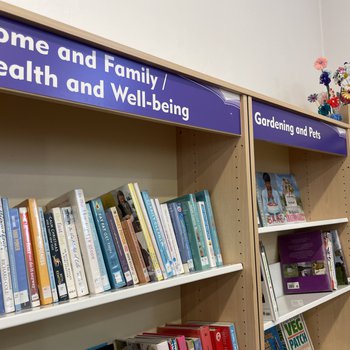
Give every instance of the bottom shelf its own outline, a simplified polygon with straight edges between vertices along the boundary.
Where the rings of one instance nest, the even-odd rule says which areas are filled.
[[[284,295],[278,298],[277,299],[278,306],[279,312],[278,311],[279,317],[274,321],[264,320],[264,330],[268,329],[297,315],[305,312],[315,307],[339,296],[350,291],[350,285],[345,286],[341,286],[336,290],[332,292],[318,293],[297,294],[291,295]]]
[[[173,287],[230,273],[243,270],[242,263],[227,265],[221,267],[213,268],[203,271],[190,273],[178,276],[162,281],[128,287],[102,293],[96,295],[92,295],[58,303],[26,310],[16,313],[7,314],[0,317],[0,330],[9,328],[61,315],[113,302],[153,292]]]

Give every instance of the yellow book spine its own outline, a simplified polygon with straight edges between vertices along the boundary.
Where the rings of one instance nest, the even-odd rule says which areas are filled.
[[[159,280],[163,280],[163,275],[156,255],[150,235],[140,204],[133,184],[129,183],[128,185],[137,214],[140,221],[141,229],[142,229],[145,240],[155,272],[156,280],[161,281]]]

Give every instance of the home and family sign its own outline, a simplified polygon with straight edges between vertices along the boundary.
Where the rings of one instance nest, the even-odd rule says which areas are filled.
[[[0,16],[0,87],[79,103],[137,115],[159,120],[233,134],[241,134],[240,116],[240,99],[239,95],[174,74],[88,45]]]
[[[344,156],[347,155],[347,149],[346,130],[342,128],[329,124],[295,113],[267,104],[253,100],[253,114],[254,136],[255,139],[277,143],[290,146],[326,152]]]

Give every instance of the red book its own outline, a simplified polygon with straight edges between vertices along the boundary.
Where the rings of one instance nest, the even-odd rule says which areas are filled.
[[[163,338],[168,336],[176,339],[177,347],[178,345],[178,350],[187,350],[186,340],[184,335],[165,334],[165,333],[160,334],[158,333],[152,333],[144,332],[143,335],[155,337],[163,337]]]
[[[183,335],[186,337],[195,337],[201,339],[202,349],[205,350],[214,350],[212,345],[210,331],[208,326],[194,326],[178,324],[167,324],[166,326],[157,328],[157,332],[162,334]]]
[[[40,305],[39,293],[38,288],[37,279],[35,270],[35,266],[33,250],[31,240],[27,209],[28,208],[20,207],[19,210],[20,221],[21,225],[23,242],[25,257],[26,266],[28,283],[30,298],[31,307],[35,307]]]

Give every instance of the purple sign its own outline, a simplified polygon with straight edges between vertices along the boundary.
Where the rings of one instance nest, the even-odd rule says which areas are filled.
[[[329,124],[295,113],[275,107],[271,105],[259,102],[253,100],[253,112],[254,134],[254,139],[262,140],[294,147],[298,147],[308,149],[326,152],[344,156],[347,155],[347,147],[346,130],[342,128]]]
[[[236,94],[194,81],[184,77],[104,51],[0,16],[0,87],[80,103],[184,125],[191,126],[239,135],[241,131],[240,120],[240,96]]]

